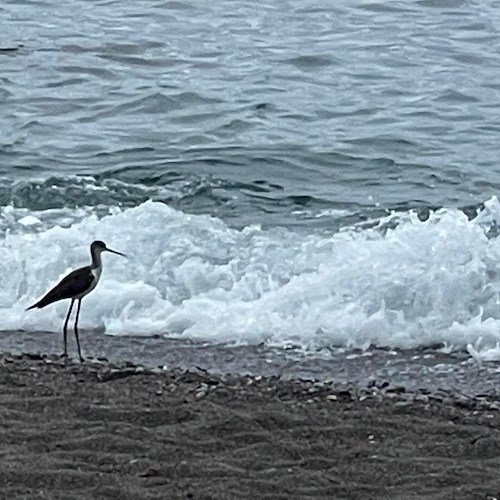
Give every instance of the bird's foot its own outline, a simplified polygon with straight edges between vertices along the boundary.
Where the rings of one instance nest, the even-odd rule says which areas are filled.
[[[61,360],[65,363],[67,363],[69,359],[69,357],[67,353],[64,353],[60,355]]]
[[[82,356],[80,356],[80,362],[83,363],[85,362],[85,358]]]

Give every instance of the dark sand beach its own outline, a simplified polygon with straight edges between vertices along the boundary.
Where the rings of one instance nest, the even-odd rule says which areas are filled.
[[[92,363],[64,365],[55,357],[5,355],[0,358],[0,498],[49,499],[146,499],[319,498],[352,499],[491,499],[500,496],[500,416],[497,403],[485,397],[468,398],[444,392],[407,392],[404,387],[376,386],[365,388],[258,377],[217,377],[202,371],[151,370],[127,364]]]

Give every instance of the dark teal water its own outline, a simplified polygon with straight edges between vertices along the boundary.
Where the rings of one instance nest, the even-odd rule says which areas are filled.
[[[0,203],[39,210],[95,204],[133,206],[151,197],[188,212],[213,214],[242,227],[251,220],[273,225],[288,225],[310,219],[325,209],[344,209],[360,220],[382,210],[479,205],[496,193],[500,182],[498,132],[499,6],[497,2],[397,1],[385,2],[341,1],[323,5],[302,0],[285,2],[199,1],[92,2],[73,0],[62,5],[56,2],[10,2],[0,7],[3,28],[0,37]],[[91,177],[86,183],[73,176]]]

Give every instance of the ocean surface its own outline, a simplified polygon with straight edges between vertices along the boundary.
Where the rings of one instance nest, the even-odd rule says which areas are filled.
[[[448,0],[311,2],[307,1],[103,1],[35,2],[28,0],[1,4],[0,50],[0,349],[61,349],[61,328],[69,303],[61,302],[40,311],[24,310],[71,269],[89,262],[88,244],[95,238],[128,255],[128,260],[108,253],[99,287],[82,302],[83,350],[110,355],[111,345],[128,338],[127,357],[189,365],[196,351],[196,365],[259,372],[294,361],[298,373],[326,377],[354,358],[368,372],[394,359],[427,375],[438,372],[436,361],[450,370],[488,370],[495,375],[500,354],[500,202],[500,82],[500,3]]]

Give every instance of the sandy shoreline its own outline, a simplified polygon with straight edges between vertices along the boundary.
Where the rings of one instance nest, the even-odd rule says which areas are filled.
[[[218,377],[201,371],[151,370],[127,364],[119,366],[106,363],[69,364],[64,366],[54,357],[5,356],[0,358],[0,498],[74,499],[100,498],[147,499],[184,498],[207,499],[253,498],[438,499],[483,499],[500,497],[500,415],[498,403],[485,396],[470,398],[439,391],[435,393],[409,392],[403,387],[361,387],[255,377]]]

